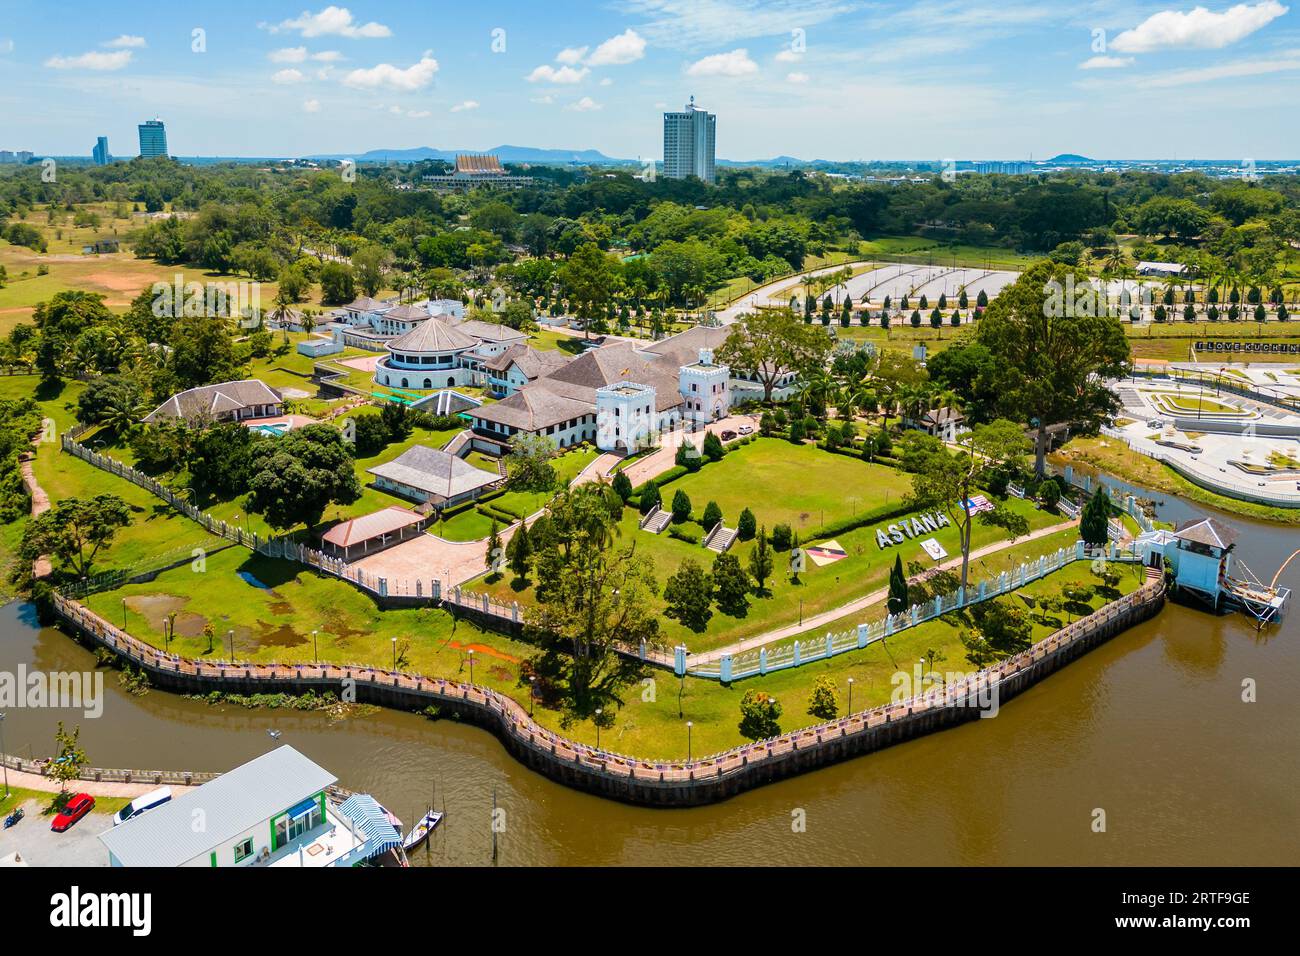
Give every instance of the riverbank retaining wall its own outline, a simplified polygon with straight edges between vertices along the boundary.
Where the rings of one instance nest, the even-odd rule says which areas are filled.
[[[192,660],[166,654],[132,637],[68,598],[55,594],[52,606],[65,627],[80,638],[108,648],[146,673],[153,688],[189,694],[217,691],[235,694],[329,692],[358,702],[417,712],[433,707],[493,732],[515,758],[536,772],[565,785],[611,799],[652,807],[684,807],[714,803],[748,790],[979,718],[991,693],[1001,705],[1123,630],[1156,614],[1165,601],[1165,579],[1154,572],[1141,588],[1077,621],[1029,649],[964,680],[904,700],[702,758],[685,761],[646,760],[592,748],[561,736],[532,721],[527,709],[511,698],[482,686],[369,667],[305,664],[284,665]]]

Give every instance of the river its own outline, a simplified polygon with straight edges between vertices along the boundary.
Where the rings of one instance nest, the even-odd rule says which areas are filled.
[[[81,739],[92,765],[223,771],[276,745],[269,730],[339,776],[344,787],[370,792],[408,823],[427,805],[431,789],[448,816],[427,847],[414,854],[415,865],[484,865],[492,863],[491,808],[494,794],[506,817],[497,861],[504,866],[722,864],[885,865],[1282,865],[1300,860],[1300,613],[1260,634],[1244,615],[1218,617],[1173,603],[1155,618],[1115,638],[1005,706],[996,716],[750,793],[712,807],[684,810],[648,810],[612,803],[555,785],[516,764],[489,733],[456,723],[385,711],[332,723],[325,714],[215,707],[154,690],[139,698],[126,694],[108,672],[104,717],[85,721],[78,712],[10,708],[4,725],[5,745],[14,754],[49,753],[57,720],[82,725]],[[76,671],[93,668],[93,656],[57,630],[37,627],[30,605],[12,603],[0,609],[0,668]],[[1297,531],[1221,514],[1239,533],[1237,554],[1266,581],[1300,541]],[[1206,510],[1166,496],[1159,517],[1173,522]],[[1242,682],[1256,680],[1258,703],[1242,702]],[[1300,590],[1300,560],[1280,581]],[[1105,811],[1106,832],[1092,831],[1097,809]]]

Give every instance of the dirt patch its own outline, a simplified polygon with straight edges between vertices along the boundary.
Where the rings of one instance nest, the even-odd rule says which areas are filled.
[[[462,644],[454,640],[448,642],[448,646],[458,650],[473,650],[476,655],[484,655],[516,664],[520,663],[520,659],[482,644]]]
[[[299,633],[290,624],[284,624],[277,626],[258,620],[258,632],[254,639],[260,646],[292,647],[307,643],[307,637]]]
[[[85,281],[105,289],[134,296],[147,286],[152,285],[151,281],[143,277],[106,272],[97,272],[85,275]]]
[[[193,637],[201,635],[208,620],[205,616],[196,613],[183,610],[190,599],[164,594],[132,596],[126,599],[127,608],[145,618],[152,629],[162,632],[170,615],[174,614],[174,633],[180,636]]]

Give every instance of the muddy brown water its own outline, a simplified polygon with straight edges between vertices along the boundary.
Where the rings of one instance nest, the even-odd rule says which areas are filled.
[[[434,797],[448,818],[428,845],[414,856],[417,865],[488,865],[491,861],[490,814],[494,790],[506,817],[498,857],[503,865],[698,864],[1039,864],[1293,865],[1300,857],[1300,614],[1260,634],[1242,615],[1217,617],[1190,607],[1170,605],[1160,615],[1105,644],[1002,708],[999,715],[697,810],[649,810],[612,803],[550,783],[514,762],[490,733],[460,724],[385,711],[332,724],[326,714],[216,707],[156,691],[132,698],[107,673],[104,717],[88,721],[69,711],[9,709],[3,732],[10,752],[47,754],[57,720],[79,723],[90,763],[110,767],[223,770],[287,742],[335,773],[346,787],[370,792],[409,823]],[[93,668],[92,655],[56,630],[37,627],[30,607],[16,602],[0,609],[0,670],[13,671],[20,662],[46,671]],[[1266,580],[1300,543],[1298,532],[1222,515],[1241,532],[1237,552]],[[1163,518],[1176,520],[1205,510],[1157,495]],[[1242,702],[1242,684],[1257,681],[1258,703]],[[1300,591],[1300,560],[1281,580]],[[1106,833],[1093,833],[1094,810],[1105,810]],[[807,819],[804,833],[791,827],[797,815]]]

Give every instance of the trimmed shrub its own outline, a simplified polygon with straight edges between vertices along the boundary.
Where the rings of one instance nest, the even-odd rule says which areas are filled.
[[[750,509],[746,508],[739,514],[737,530],[739,539],[743,541],[751,540],[755,536],[756,530],[756,520],[754,515]]]

